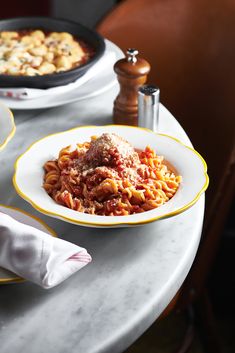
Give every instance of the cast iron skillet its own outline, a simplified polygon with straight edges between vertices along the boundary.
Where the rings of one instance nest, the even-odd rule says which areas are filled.
[[[93,57],[86,63],[78,67],[64,72],[49,74],[41,76],[26,76],[0,75],[0,87],[23,87],[42,88],[46,88],[64,85],[74,81],[85,73],[102,55],[104,53],[105,47],[104,39],[96,32],[80,24],[70,21],[46,17],[22,17],[3,20],[0,21],[0,31],[30,29],[40,29],[48,31],[63,32],[68,32],[82,40],[94,49],[95,53]]]

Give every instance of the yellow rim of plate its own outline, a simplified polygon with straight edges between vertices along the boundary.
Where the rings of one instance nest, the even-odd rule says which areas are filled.
[[[1,103],[0,104],[5,110],[6,110],[9,115],[11,121],[12,127],[11,131],[7,137],[5,139],[1,145],[0,143],[0,151],[4,149],[5,148],[7,144],[11,139],[14,135],[16,130],[15,122],[14,121],[14,117],[12,112],[8,107]]]
[[[60,219],[74,223],[79,225],[104,226],[114,226],[121,225],[125,226],[138,225],[146,224],[157,220],[171,217],[181,213],[189,208],[197,202],[203,192],[205,192],[209,184],[209,178],[207,172],[207,165],[205,161],[201,155],[197,151],[181,142],[180,140],[174,137],[170,136],[166,134],[156,133],[151,130],[146,128],[130,126],[126,125],[119,125],[109,124],[111,125],[98,126],[92,125],[76,127],[68,130],[56,133],[50,134],[38,140],[30,145],[25,152],[18,157],[14,165],[15,171],[13,178],[13,184],[17,192],[20,196],[31,204],[34,208],[43,213],[47,215],[56,217]],[[115,222],[99,223],[93,222],[79,221],[76,219],[64,216],[59,213],[56,213],[43,208],[36,204],[32,199],[22,192],[16,181],[16,176],[18,168],[18,164],[21,158],[36,144],[50,137],[63,134],[72,131],[87,128],[92,128],[97,127],[104,128],[105,126],[110,127],[121,127],[133,129],[138,129],[148,131],[157,135],[164,136],[174,140],[185,147],[190,150],[199,157],[202,162],[204,168],[204,172],[205,182],[202,188],[196,195],[193,200],[184,206],[180,208],[166,214],[148,219],[143,221],[127,222]]]
[[[2,204],[0,204],[0,207],[4,207],[5,208],[14,210],[27,216],[34,219],[35,220],[39,223],[46,229],[47,229],[50,234],[55,237],[57,237],[57,235],[55,231],[46,224],[46,223],[36,216],[33,215],[19,208]],[[18,276],[14,277],[8,278],[0,278],[0,284],[14,283],[25,282],[26,280]]]

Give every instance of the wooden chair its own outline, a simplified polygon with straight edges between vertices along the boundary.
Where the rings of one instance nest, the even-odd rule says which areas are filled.
[[[206,281],[212,265],[219,243],[220,236],[230,207],[234,198],[235,184],[235,36],[235,2],[228,0],[123,0],[96,26],[99,32],[125,50],[130,47],[137,48],[142,56],[150,62],[152,68],[147,82],[159,85],[161,92],[161,101],[170,110],[187,132],[196,149],[203,155],[207,162],[209,169],[210,183],[206,199],[206,209],[203,235],[197,256],[190,272],[183,286],[165,312],[169,312],[173,308],[186,308],[193,302],[199,303],[200,312],[203,313],[203,322],[208,324],[206,328],[206,336],[210,338],[211,321],[212,313],[210,303],[206,294]],[[219,351],[215,336],[207,346],[208,350],[214,353]]]

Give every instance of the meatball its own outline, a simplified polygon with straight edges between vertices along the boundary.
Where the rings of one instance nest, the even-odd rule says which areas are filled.
[[[133,146],[124,139],[113,133],[105,133],[96,139],[91,141],[90,147],[86,154],[86,159],[89,164],[93,167],[102,166],[113,166],[111,167],[120,166],[134,166],[140,163],[138,154],[134,150]]]

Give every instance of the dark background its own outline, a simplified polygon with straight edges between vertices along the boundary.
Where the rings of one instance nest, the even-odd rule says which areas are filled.
[[[102,17],[106,13],[117,3],[121,1],[115,0],[47,0],[41,0],[37,2],[30,0],[13,0],[8,2],[4,2],[4,7],[1,1],[0,17],[1,19],[19,16],[52,16],[71,20],[76,21],[89,27],[93,28]]]

